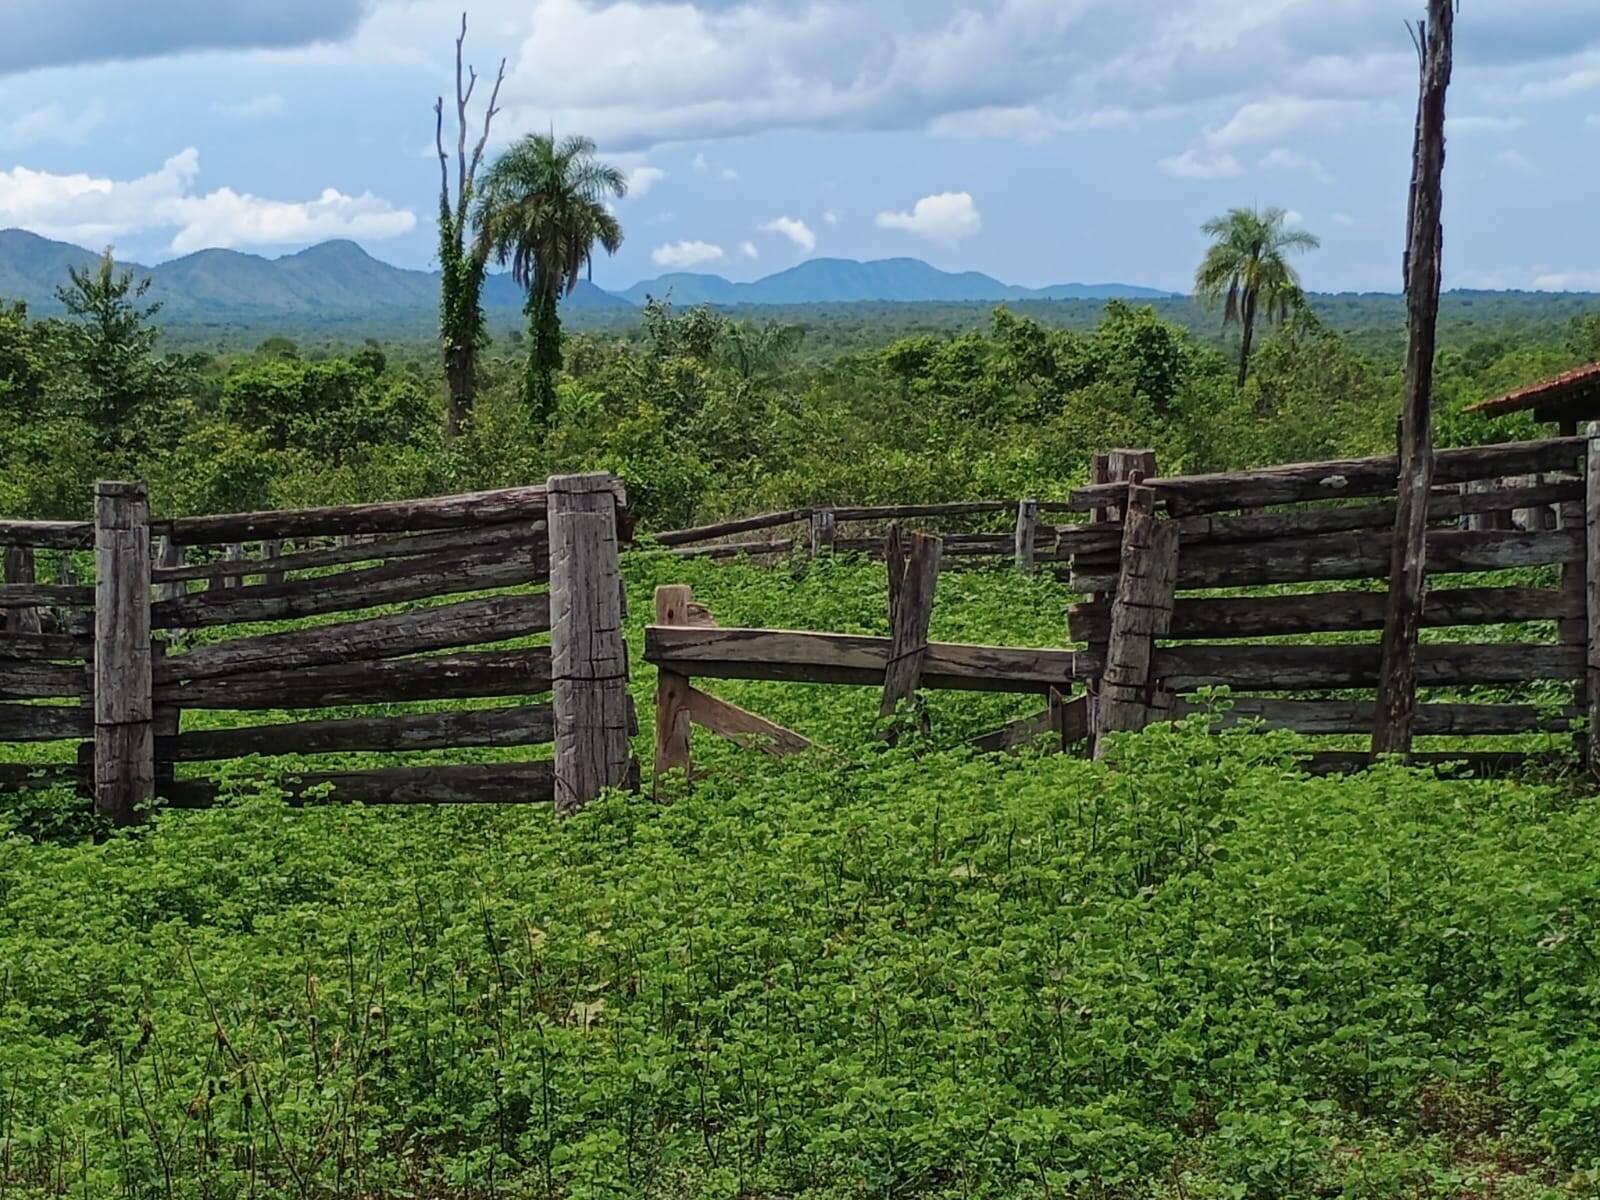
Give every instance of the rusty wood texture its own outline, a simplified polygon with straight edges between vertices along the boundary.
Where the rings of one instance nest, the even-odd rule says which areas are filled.
[[[614,481],[606,474],[554,476],[548,481],[552,663],[556,725],[556,811],[571,813],[596,797],[603,788],[626,786],[634,769],[629,746],[628,663],[622,632],[622,589],[618,551],[617,495]]]

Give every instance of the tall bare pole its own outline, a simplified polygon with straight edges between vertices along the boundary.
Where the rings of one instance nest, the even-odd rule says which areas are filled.
[[[1403,270],[1407,297],[1408,347],[1400,434],[1399,491],[1372,747],[1373,755],[1410,752],[1416,705],[1416,642],[1426,595],[1425,546],[1428,496],[1434,471],[1430,408],[1437,321],[1442,275],[1442,178],[1445,159],[1446,96],[1453,66],[1453,25],[1455,0],[1428,0],[1428,20],[1417,30],[1421,72],[1408,217],[1408,240]]]

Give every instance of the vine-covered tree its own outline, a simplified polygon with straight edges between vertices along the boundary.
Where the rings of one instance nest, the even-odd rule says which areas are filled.
[[[547,422],[554,409],[554,375],[561,365],[560,297],[570,294],[590,267],[596,244],[611,254],[620,249],[623,233],[607,202],[626,195],[626,179],[618,169],[595,159],[595,142],[579,135],[556,139],[553,133],[528,135],[509,148],[486,172],[477,198],[475,217],[481,254],[493,254],[500,263],[510,262],[514,280],[526,290],[530,342],[523,397],[537,418]]]
[[[485,110],[481,132],[469,158],[467,151],[468,108],[478,76],[470,65],[463,68],[463,46],[468,21],[464,12],[456,45],[456,188],[452,199],[449,158],[444,143],[443,96],[436,98],[436,148],[440,163],[439,254],[441,277],[440,331],[447,386],[446,435],[453,439],[470,413],[475,394],[477,358],[485,334],[481,298],[487,259],[479,242],[468,242],[467,233],[473,190],[493,120],[499,111],[495,106],[506,69],[503,58]]]
[[[1242,389],[1246,381],[1256,322],[1280,320],[1303,303],[1304,296],[1298,275],[1286,260],[1289,253],[1319,248],[1320,240],[1308,231],[1287,228],[1287,213],[1279,207],[1265,209],[1237,208],[1206,222],[1201,228],[1214,241],[1196,273],[1194,289],[1196,300],[1209,306],[1224,301],[1224,324],[1240,324],[1241,336],[1238,383]]]

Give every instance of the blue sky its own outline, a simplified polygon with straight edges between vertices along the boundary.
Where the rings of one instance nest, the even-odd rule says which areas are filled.
[[[1397,290],[1416,80],[1415,54],[1403,22],[1424,11],[1418,0],[469,0],[468,58],[484,75],[509,60],[490,152],[531,129],[589,133],[634,181],[618,210],[627,238],[619,256],[596,263],[596,282],[616,287],[675,268],[749,279],[816,257],[921,256],[945,269],[977,269],[1023,285],[1110,280],[1184,289],[1203,247],[1200,222],[1233,204],[1281,205],[1324,240],[1300,265],[1315,290]],[[149,262],[214,245],[274,255],[329,237],[352,237],[381,258],[416,268],[431,264],[438,179],[432,100],[450,89],[459,0],[9,0],[0,9],[0,221]],[[1459,20],[1447,171],[1446,285],[1600,290],[1600,6],[1593,0],[1465,0]]]

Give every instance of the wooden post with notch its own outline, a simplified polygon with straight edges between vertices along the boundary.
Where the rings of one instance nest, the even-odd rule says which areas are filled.
[[[555,806],[558,813],[571,813],[597,797],[603,788],[627,785],[631,774],[628,665],[622,630],[621,582],[618,546],[618,503],[615,480],[606,473],[554,476],[547,483],[550,569],[552,683],[555,731]]]
[[[832,552],[834,546],[836,531],[836,517],[833,509],[817,509],[811,514],[810,525],[810,550],[812,555]]]
[[[1426,594],[1426,540],[1429,494],[1435,474],[1431,424],[1431,396],[1442,273],[1442,179],[1445,157],[1445,101],[1451,74],[1455,0],[1428,0],[1429,17],[1418,38],[1422,53],[1404,272],[1408,317],[1408,343],[1400,441],[1398,498],[1371,750],[1373,756],[1410,753],[1417,700],[1416,648]]]
[[[1126,492],[1121,561],[1117,591],[1112,602],[1104,665],[1093,705],[1094,755],[1101,758],[1106,750],[1103,734],[1141,730],[1156,719],[1156,714],[1168,706],[1153,676],[1155,640],[1170,630],[1177,576],[1179,528],[1175,522],[1156,520],[1153,492],[1140,484],[1136,473]]]
[[[150,592],[151,571],[147,488],[142,482],[102,482],[95,485],[95,643],[93,668],[94,738],[94,788],[96,812],[119,824],[136,820],[139,808],[150,801],[154,791],[154,769]]]
[[[927,648],[932,611],[942,559],[942,538],[918,532],[904,533],[897,523],[891,525],[885,547],[890,582],[889,593],[891,645],[880,715],[892,716],[901,702],[912,698],[919,686]]]
[[[1035,571],[1035,558],[1038,520],[1038,501],[1034,499],[1023,499],[1019,501],[1015,533],[1015,566],[1019,573],[1032,575]]]
[[[692,688],[690,677],[660,668],[656,690],[654,788],[659,797],[662,780],[670,771],[681,770],[687,778],[692,768],[690,695]],[[690,624],[690,611],[693,600],[692,588],[687,585],[661,585],[655,591],[654,622],[660,626],[684,626]]]

